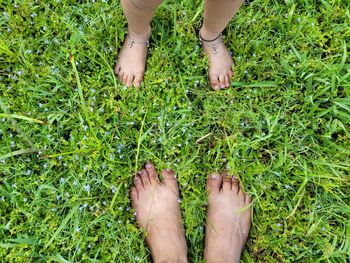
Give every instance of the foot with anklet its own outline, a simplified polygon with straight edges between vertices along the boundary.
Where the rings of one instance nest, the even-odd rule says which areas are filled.
[[[212,89],[216,90],[228,88],[230,86],[231,80],[233,73],[233,60],[223,41],[222,33],[218,34],[209,32],[202,26],[199,32],[199,38],[203,46],[203,50],[207,56],[209,60],[209,67],[208,71],[210,82]]]
[[[133,32],[129,29],[128,34],[125,39],[122,47],[118,56],[117,61],[115,68],[115,73],[119,78],[122,83],[127,86],[132,86],[139,87],[144,77],[146,58],[149,45],[149,38],[152,30],[150,30],[144,34],[137,34]]]

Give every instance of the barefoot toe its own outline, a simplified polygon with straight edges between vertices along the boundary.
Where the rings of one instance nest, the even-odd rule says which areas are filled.
[[[245,193],[241,185],[239,184],[241,183],[238,183],[239,187],[238,196],[239,194],[240,198],[244,201],[245,197]]]
[[[118,77],[120,81],[123,81],[124,76],[124,72],[120,69],[120,71],[118,73]]]
[[[140,86],[142,81],[143,81],[144,72],[140,72],[136,74],[134,79],[134,83],[135,87],[139,87]]]
[[[123,80],[121,80],[124,85],[127,85],[128,75],[127,73],[124,73],[122,79]]]
[[[233,176],[231,180],[232,180],[232,189],[235,194],[236,194],[238,193],[240,188],[239,186],[239,182],[237,177]]]
[[[169,188],[173,190],[173,192],[178,193],[178,187],[176,178],[175,173],[172,169],[166,169],[162,171],[163,180],[165,185],[169,187]]]
[[[150,181],[148,173],[146,169],[142,169],[139,173],[140,176],[142,181],[143,186],[146,187],[149,185],[150,185]]]
[[[230,86],[230,78],[228,74],[225,76],[225,84],[226,88]]]
[[[138,192],[142,191],[143,187],[143,184],[140,176],[138,175],[136,175],[133,180],[134,184],[135,187]]]
[[[251,196],[249,194],[245,194],[245,202],[246,204],[250,204],[252,199],[251,200]]]
[[[138,199],[138,192],[136,188],[137,187],[132,187],[130,193],[131,199],[134,204],[133,205],[134,208],[135,201]]]
[[[213,192],[218,193],[221,187],[222,183],[222,176],[218,173],[214,173],[210,174],[207,180],[207,190],[210,194],[211,193]]]
[[[117,74],[118,75],[120,71],[121,68],[120,65],[117,64],[115,68],[115,74]]]
[[[221,90],[222,89],[226,87],[225,76],[226,75],[220,75],[219,77],[220,85]]]
[[[231,79],[233,75],[233,71],[231,70],[230,69],[228,73],[229,79]]]
[[[128,76],[126,81],[126,85],[129,87],[132,85],[133,81],[134,78],[132,74],[131,74],[129,75]]]
[[[219,81],[218,76],[214,75],[210,77],[211,81],[211,85],[212,89],[217,90],[220,88],[219,83]]]
[[[151,183],[155,183],[160,181],[159,180],[157,172],[153,164],[149,162],[145,165],[145,167],[146,169],[149,175],[149,176]]]
[[[232,190],[232,180],[230,176],[228,174],[224,173],[223,176],[223,187],[222,185],[223,191],[228,191]]]

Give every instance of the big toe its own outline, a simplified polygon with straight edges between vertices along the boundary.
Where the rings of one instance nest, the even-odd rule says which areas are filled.
[[[213,90],[218,90],[220,89],[219,78],[216,74],[210,74],[210,80],[211,86]]]
[[[222,185],[222,176],[218,173],[213,173],[211,174],[210,174],[207,180],[207,190],[209,194],[215,192],[213,193],[218,193]]]

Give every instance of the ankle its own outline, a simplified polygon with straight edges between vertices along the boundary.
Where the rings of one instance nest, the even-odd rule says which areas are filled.
[[[218,37],[219,36],[221,32],[214,32],[207,29],[203,23],[203,26],[201,28],[199,33],[202,38],[202,39],[206,40],[210,40],[209,41],[214,39]]]
[[[143,30],[135,30],[129,27],[128,28],[128,35],[132,38],[136,40],[148,40],[151,34],[151,28],[149,25],[149,27]]]

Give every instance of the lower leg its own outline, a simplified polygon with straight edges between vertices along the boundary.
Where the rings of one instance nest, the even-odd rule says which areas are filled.
[[[162,0],[121,0],[121,4],[126,18],[128,23],[128,27],[129,33],[139,36],[149,36],[151,28],[150,27],[150,23],[153,17],[154,13],[156,9],[162,2]]]
[[[203,19],[203,24],[201,32],[203,39],[213,39],[219,35],[222,32],[241,6],[244,0],[205,0],[205,5]]]

